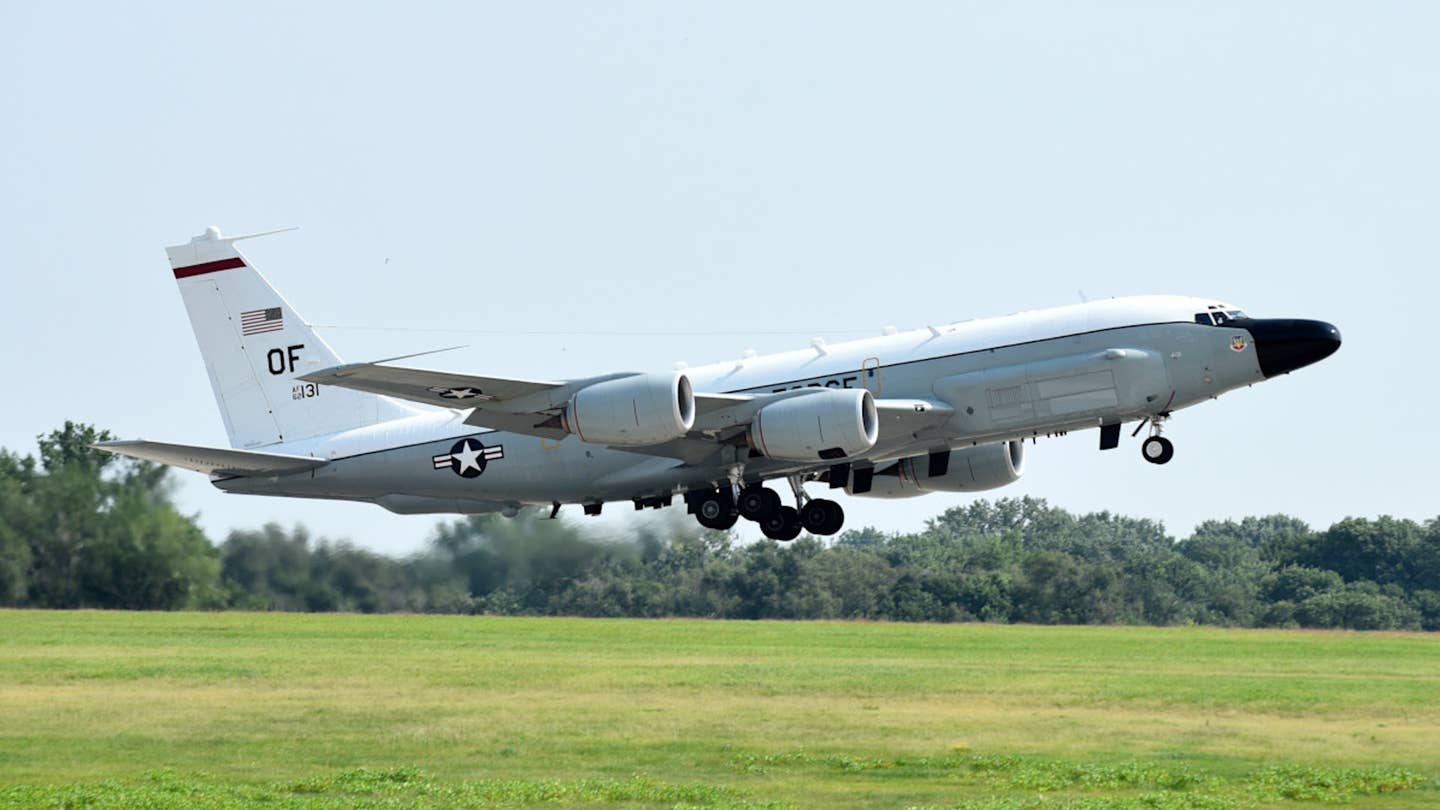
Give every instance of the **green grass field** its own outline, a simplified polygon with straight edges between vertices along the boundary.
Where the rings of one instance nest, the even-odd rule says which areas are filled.
[[[1440,638],[1425,635],[1127,628],[484,618],[480,617],[54,612],[3,611],[0,622],[0,806],[205,807],[258,804],[317,808],[443,806],[1162,808],[1440,807]]]

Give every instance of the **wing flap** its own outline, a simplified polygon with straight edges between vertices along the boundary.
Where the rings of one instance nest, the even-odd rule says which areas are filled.
[[[301,456],[165,443],[140,440],[121,440],[96,443],[94,447],[109,452],[213,475],[230,475],[250,477],[285,475],[313,470],[326,464],[326,460]]]

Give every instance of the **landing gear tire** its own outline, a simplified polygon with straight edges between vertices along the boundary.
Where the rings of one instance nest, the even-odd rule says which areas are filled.
[[[1172,442],[1162,436],[1151,436],[1142,443],[1142,456],[1149,462],[1153,464],[1165,464],[1173,458],[1174,450]]]
[[[843,509],[837,502],[825,499],[812,499],[806,503],[799,513],[800,521],[805,530],[816,535],[832,535],[838,532],[844,523],[844,514]]]
[[[771,515],[759,521],[762,533],[768,538],[783,542],[794,540],[799,534],[802,528],[799,512],[793,507],[781,506]]]
[[[697,520],[702,527],[709,529],[723,531],[730,529],[739,521],[739,515],[733,512],[731,512],[721,517],[713,519],[708,519],[697,515]]]
[[[697,521],[705,528],[724,531],[733,527],[740,516],[716,495],[705,498],[700,502],[695,511]]]
[[[779,494],[772,490],[761,486],[755,486],[742,490],[736,504],[741,517],[754,521],[762,523],[780,509],[782,504]]]

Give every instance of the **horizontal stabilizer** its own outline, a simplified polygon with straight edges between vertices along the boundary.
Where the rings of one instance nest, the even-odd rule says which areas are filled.
[[[228,475],[252,477],[284,475],[312,470],[325,465],[328,461],[303,456],[164,443],[140,440],[121,440],[96,443],[94,447],[105,451],[213,475]]]

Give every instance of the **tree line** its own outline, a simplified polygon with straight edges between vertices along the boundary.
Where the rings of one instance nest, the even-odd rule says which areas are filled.
[[[809,536],[788,544],[739,542],[729,533],[703,530],[681,516],[662,513],[614,539],[567,520],[545,520],[533,510],[513,519],[486,515],[441,522],[420,552],[398,559],[273,524],[233,532],[216,545],[172,501],[168,468],[97,452],[89,446],[109,434],[70,422],[40,440],[37,457],[0,450],[0,604],[20,607],[461,613],[596,616],[894,620],[1378,629],[1440,630],[1440,520],[1348,518],[1320,531],[1285,515],[1205,522],[1179,541],[1154,521],[1102,512],[1076,515],[1035,498],[980,500],[944,511],[918,532],[847,531],[825,543]]]

